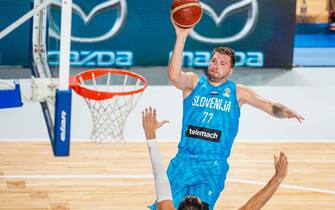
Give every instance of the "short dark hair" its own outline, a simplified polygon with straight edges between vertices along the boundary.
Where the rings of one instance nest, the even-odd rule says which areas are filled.
[[[231,60],[231,67],[234,67],[235,63],[235,51],[233,49],[226,47],[217,47],[219,48],[215,48],[213,52],[213,56],[215,52],[218,52],[220,54],[229,56]]]
[[[204,206],[202,202],[198,197],[189,195],[191,196],[186,196],[180,204],[178,208],[178,210],[203,210],[204,208]]]

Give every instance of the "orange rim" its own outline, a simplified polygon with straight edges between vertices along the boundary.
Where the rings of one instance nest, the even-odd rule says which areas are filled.
[[[70,88],[71,88],[79,95],[80,95],[85,98],[97,100],[103,100],[111,98],[115,96],[122,96],[131,95],[142,92],[146,89],[147,85],[148,84],[146,79],[142,76],[138,74],[129,71],[117,69],[90,69],[92,70],[87,70],[80,73],[70,78]],[[89,89],[85,87],[80,84],[81,82],[80,78],[82,78],[82,81],[92,80],[93,78],[93,74],[94,72],[94,77],[97,78],[109,73],[113,74],[126,75],[140,80],[144,83],[143,87],[136,89],[136,90],[120,92],[110,92],[94,90]]]

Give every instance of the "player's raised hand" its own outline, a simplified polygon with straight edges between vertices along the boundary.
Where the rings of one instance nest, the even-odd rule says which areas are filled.
[[[178,27],[173,21],[171,16],[170,18],[171,22],[175,29],[175,30],[177,37],[187,37],[189,34],[193,29],[193,27],[189,28],[184,28]]]
[[[275,172],[275,176],[278,180],[280,183],[286,177],[288,169],[288,165],[287,156],[282,152],[280,152],[280,155],[278,159],[278,157],[274,155],[274,162]]]
[[[149,107],[150,108],[145,108],[145,109],[142,113],[142,123],[147,139],[155,138],[155,131],[162,126],[167,123],[169,122],[165,120],[164,120],[160,122],[157,121],[156,113],[156,109]]]

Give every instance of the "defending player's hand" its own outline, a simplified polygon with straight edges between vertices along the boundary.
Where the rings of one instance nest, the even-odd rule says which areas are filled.
[[[287,156],[282,152],[280,152],[280,155],[278,159],[278,157],[274,155],[274,162],[275,172],[275,176],[278,180],[280,183],[286,177],[288,169],[288,165]]]
[[[142,123],[147,139],[151,139],[156,137],[155,135],[155,131],[159,128],[165,124],[169,122],[169,121],[164,120],[160,122],[157,121],[156,114],[156,109],[149,107],[150,108],[145,108],[145,111],[142,112]]]

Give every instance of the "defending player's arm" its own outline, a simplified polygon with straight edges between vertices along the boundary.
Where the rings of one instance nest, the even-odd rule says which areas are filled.
[[[156,115],[156,110],[150,107],[146,108],[144,112],[142,112],[142,122],[145,134],[147,141],[152,168],[154,176],[155,187],[157,199],[157,206],[159,210],[173,210],[175,209],[173,205],[170,184],[163,165],[161,156],[156,140],[155,141],[156,135],[156,130],[168,121],[157,122]]]
[[[255,91],[250,88],[243,85],[237,85],[237,95],[240,107],[244,104],[248,104],[266,112],[267,113],[275,117],[280,118],[287,118],[289,119],[294,118],[301,122],[305,119],[295,111],[279,103],[274,102],[264,98],[258,95]]]
[[[193,88],[198,80],[198,76],[195,73],[191,72],[183,72],[182,70],[182,66],[183,52],[186,40],[188,35],[192,29],[193,28],[185,29],[180,28],[173,24],[174,27],[176,32],[176,40],[171,58],[169,62],[168,69],[168,76],[169,80],[173,83],[174,86],[181,90],[189,89],[193,89]]]
[[[280,155],[279,160],[275,155],[274,158],[275,174],[270,180],[264,188],[262,189],[257,193],[243,206],[238,210],[258,210],[262,208],[270,198],[271,198],[278,188],[280,184],[283,180],[286,177],[287,173],[288,164],[286,155],[284,153],[280,153]]]

